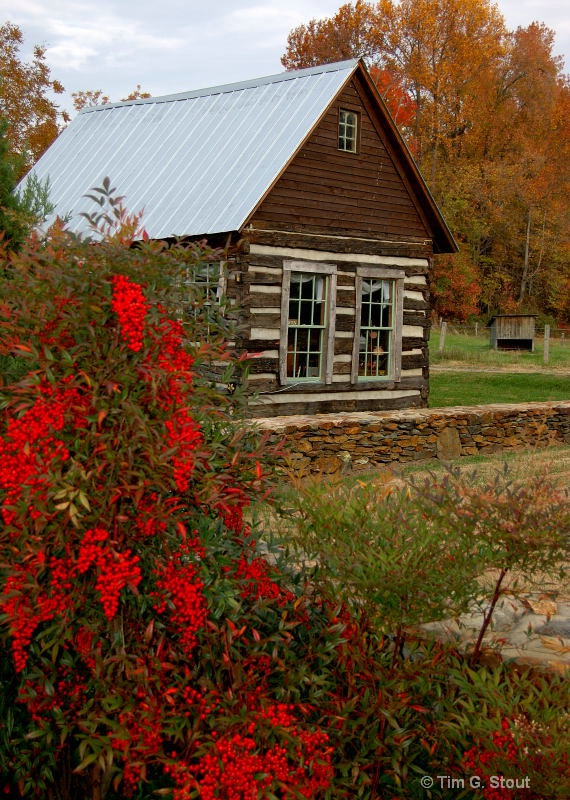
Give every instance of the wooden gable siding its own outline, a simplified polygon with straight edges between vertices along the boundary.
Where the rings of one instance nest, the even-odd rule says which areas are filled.
[[[409,242],[431,247],[430,234],[411,198],[411,191],[381,135],[379,120],[359,78],[355,76],[331,107],[313,134],[282,175],[250,220],[254,228],[297,231]],[[338,151],[338,116],[340,108],[359,111],[360,115],[359,153]]]

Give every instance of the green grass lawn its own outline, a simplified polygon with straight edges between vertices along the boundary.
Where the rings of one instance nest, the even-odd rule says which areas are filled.
[[[550,352],[548,365],[544,365],[543,339],[536,337],[535,342],[535,352],[513,351],[501,351],[490,349],[488,333],[477,336],[458,333],[448,332],[445,338],[445,347],[443,353],[439,354],[440,338],[440,331],[433,329],[430,339],[430,360],[432,364],[443,366],[450,362],[458,362],[465,364],[500,367],[504,368],[510,366],[530,368],[534,367],[541,370],[565,368],[570,369],[570,335],[563,340],[559,337],[550,339]]]
[[[544,365],[543,339],[535,339],[535,352],[511,351],[498,351],[490,348],[488,333],[478,336],[448,332],[443,353],[439,353],[440,333],[434,330],[430,339],[430,363],[438,368],[430,373],[430,407],[500,403],[518,403],[542,401],[570,400],[570,340],[551,339],[549,363]],[[556,374],[555,370],[567,370],[568,374]],[[481,372],[487,368],[498,372]],[[462,371],[453,371],[454,367],[460,367]]]
[[[430,387],[429,406],[434,407],[499,403],[518,403],[542,401],[570,400],[570,376],[535,373],[513,373],[505,372],[495,373],[447,371],[437,372],[430,373]]]

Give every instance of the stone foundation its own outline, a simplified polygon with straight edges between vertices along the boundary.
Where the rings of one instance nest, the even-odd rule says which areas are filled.
[[[254,420],[259,428],[271,431],[270,440],[275,443],[285,439],[288,465],[299,476],[319,473],[329,475],[358,470],[372,469],[388,464],[432,459],[451,460],[467,455],[499,453],[514,450],[570,444],[570,401],[521,404],[508,404],[430,409],[412,409],[393,412],[367,412],[278,417]]]

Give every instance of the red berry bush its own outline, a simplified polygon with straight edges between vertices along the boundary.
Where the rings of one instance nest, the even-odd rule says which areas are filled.
[[[265,445],[240,421],[239,396],[227,397],[202,376],[204,363],[232,360],[221,344],[187,346],[200,337],[174,316],[185,271],[194,263],[222,257],[202,247],[169,246],[148,242],[133,247],[137,220],[125,220],[120,231],[97,242],[84,242],[56,229],[46,240],[32,239],[17,255],[2,253],[4,272],[0,310],[2,355],[28,363],[24,377],[1,387],[0,456],[0,593],[3,706],[9,713],[0,731],[0,789],[14,797],[141,797],[156,791],[181,798],[319,797],[332,783],[331,740],[320,724],[318,681],[313,686],[311,669],[319,646],[333,646],[340,636],[324,607],[309,603],[296,582],[261,555],[243,516],[245,507],[264,492]]]
[[[259,532],[248,525],[252,504],[267,497],[274,456],[245,420],[241,388],[229,395],[218,388],[243,366],[224,344],[233,326],[232,314],[215,322],[201,314],[199,295],[187,320],[181,313],[188,274],[196,264],[218,260],[223,256],[202,246],[150,242],[105,186],[98,193],[102,213],[92,218],[94,238],[85,242],[56,227],[45,239],[32,238],[16,253],[0,252],[0,362],[8,368],[0,380],[0,794],[14,798],[117,800],[159,797],[223,800],[362,800],[445,797],[448,790],[423,789],[422,775],[503,775],[502,797],[563,798],[569,775],[564,743],[568,740],[567,686],[561,676],[538,676],[468,664],[464,654],[408,636],[408,628],[427,601],[443,604],[462,579],[456,560],[440,557],[441,543],[435,523],[444,530],[458,508],[469,511],[464,494],[404,495],[396,529],[406,531],[406,514],[426,520],[436,552],[435,577],[427,575],[426,559],[410,559],[421,543],[406,535],[381,563],[372,557],[391,531],[385,498],[354,496],[358,511],[340,525],[337,515],[352,510],[349,502],[306,503],[306,511],[336,556],[347,553],[334,580],[299,566],[304,553],[287,552],[297,513],[288,513],[288,537],[280,538],[276,514]],[[549,528],[568,531],[567,503],[549,504]],[[530,774],[531,791],[512,795],[510,779],[522,765]],[[462,515],[468,535],[485,533],[486,513]],[[519,505],[511,499],[492,514],[514,531],[508,512]],[[354,586],[367,589],[351,607]],[[489,498],[474,491],[473,509]],[[501,719],[511,719],[510,727],[497,733]]]

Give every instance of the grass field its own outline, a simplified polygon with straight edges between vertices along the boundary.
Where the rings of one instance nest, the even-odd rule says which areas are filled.
[[[549,364],[543,364],[543,340],[537,339],[534,353],[519,351],[497,351],[490,348],[488,335],[478,336],[449,332],[446,337],[444,353],[439,352],[439,331],[434,331],[430,340],[430,362],[434,368],[430,375],[430,407],[500,403],[518,403],[542,401],[570,400],[570,340],[553,339],[550,343]]]
[[[508,368],[535,368],[543,370],[566,368],[570,371],[570,335],[563,340],[559,337],[550,339],[549,358],[548,364],[544,365],[544,343],[542,338],[535,338],[535,352],[513,351],[498,351],[490,348],[488,333],[477,336],[458,333],[448,330],[445,340],[445,347],[443,353],[439,353],[440,341],[440,331],[433,328],[430,340],[430,360],[432,364],[444,366],[451,363]]]
[[[570,400],[570,376],[535,373],[500,372],[492,373],[460,371],[432,371],[430,375],[430,384],[429,407],[472,405],[498,403],[520,403],[542,401]]]

